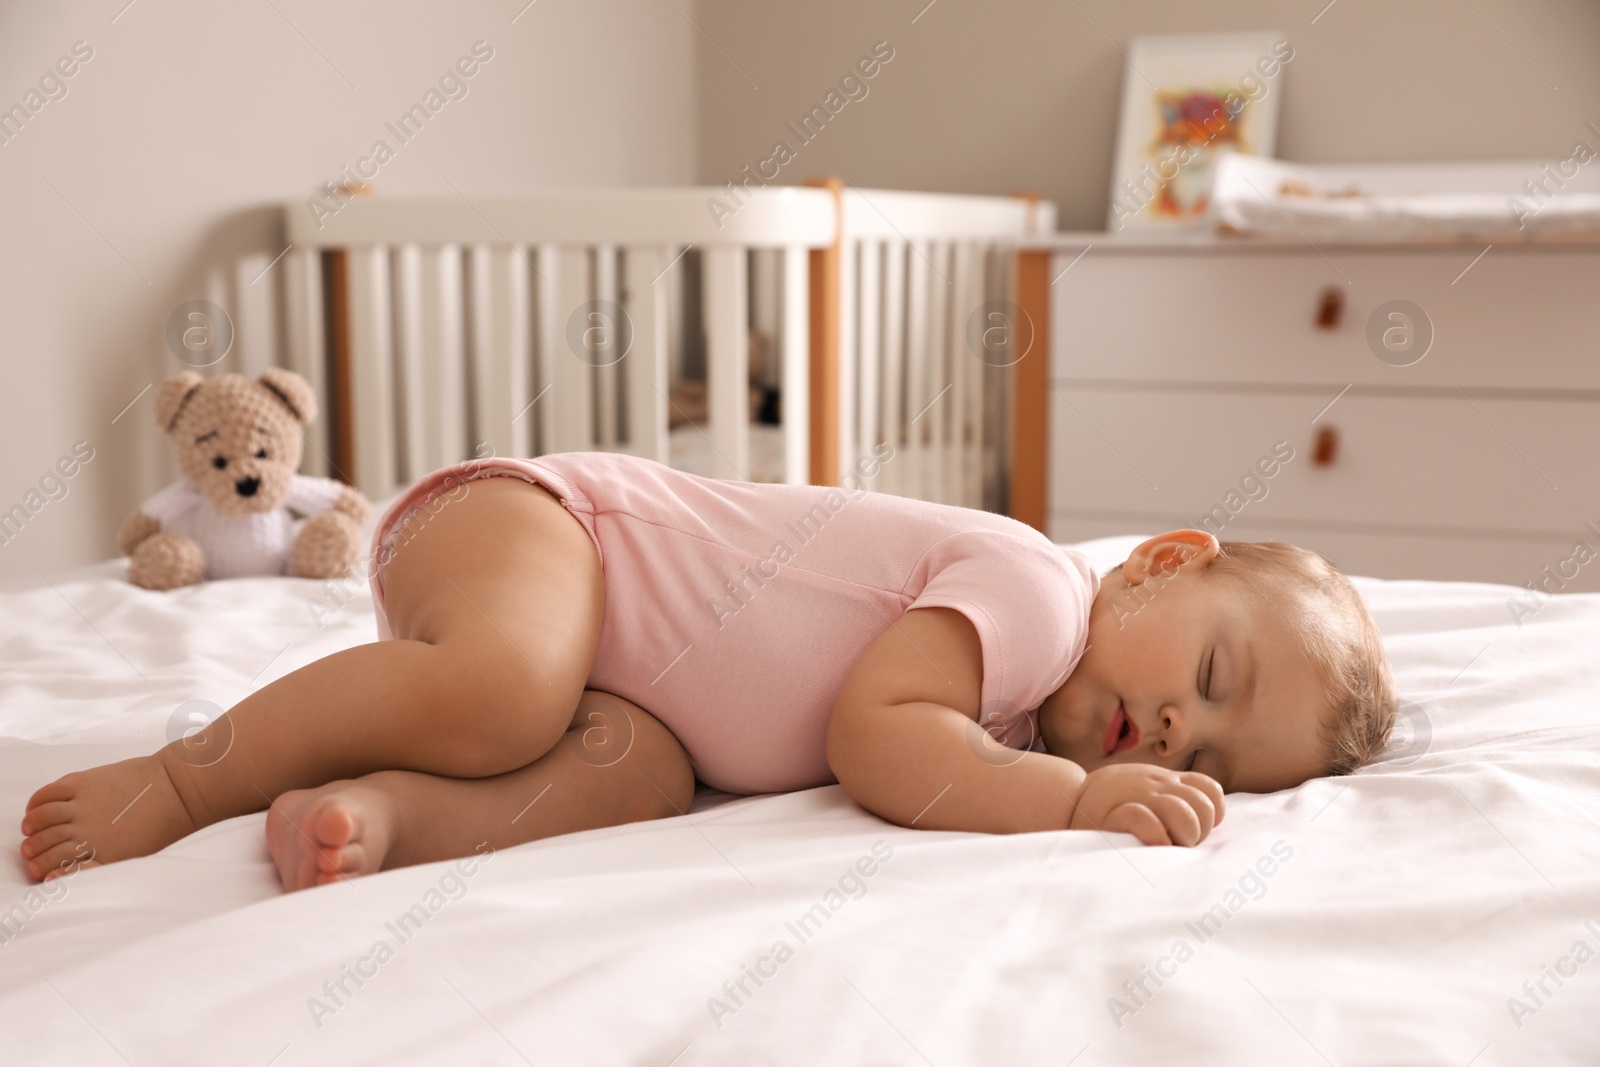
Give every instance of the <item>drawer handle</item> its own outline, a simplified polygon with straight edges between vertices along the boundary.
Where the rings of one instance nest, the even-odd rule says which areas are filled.
[[[1314,465],[1324,467],[1331,466],[1336,461],[1339,444],[1339,435],[1336,428],[1329,426],[1324,426],[1317,433],[1312,452],[1312,460]]]
[[[1316,320],[1317,328],[1324,330],[1336,330],[1340,323],[1344,306],[1344,293],[1339,287],[1330,286],[1321,293]]]

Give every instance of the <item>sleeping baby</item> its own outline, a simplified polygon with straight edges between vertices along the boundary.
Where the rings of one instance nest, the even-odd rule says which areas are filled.
[[[1007,516],[847,488],[764,484],[707,479],[625,454],[595,452],[471,460],[423,476],[380,517],[367,566],[380,639],[313,662],[258,690],[201,730],[148,756],[69,774],[35,792],[24,816],[22,853],[33,878],[152,853],[215,821],[267,809],[266,841],[286,890],[563,834],[688,812],[697,783],[742,795],[838,785],[866,810],[903,827],[998,833],[1068,830],[1130,833],[1145,844],[1196,846],[1223,816],[1225,792],[1266,793],[1358,767],[1383,748],[1396,712],[1392,683],[1376,627],[1354,587],[1320,556],[1284,544],[1220,542],[1206,530],[1175,530],[1148,539],[1104,577],[1075,552]],[[871,477],[883,447],[860,471]]]

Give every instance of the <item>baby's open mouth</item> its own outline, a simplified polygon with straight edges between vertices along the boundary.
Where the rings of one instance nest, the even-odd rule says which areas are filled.
[[[1108,724],[1103,743],[1103,754],[1107,756],[1129,749],[1137,745],[1140,739],[1140,731],[1126,713],[1124,704],[1119,700],[1118,708]]]

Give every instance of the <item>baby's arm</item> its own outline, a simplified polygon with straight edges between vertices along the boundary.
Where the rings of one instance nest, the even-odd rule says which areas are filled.
[[[834,707],[826,742],[829,765],[847,793],[865,808],[890,821],[908,827],[1000,833],[1092,828],[1131,832],[1148,844],[1194,844],[1203,839],[1222,812],[1221,788],[1200,775],[1185,775],[1150,765],[1122,764],[1087,773],[1074,762],[1045,753],[1003,749],[976,724],[981,701],[982,651],[978,633],[963,614],[948,608],[911,609],[871,645],[849,676]]]

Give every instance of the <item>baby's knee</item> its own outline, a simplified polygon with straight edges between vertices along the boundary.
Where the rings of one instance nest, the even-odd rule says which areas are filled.
[[[450,765],[444,773],[465,777],[484,777],[511,771],[532,763],[551,750],[565,734],[580,695],[540,677],[531,667],[523,671],[504,663],[493,665],[464,664],[443,681],[443,695],[435,712],[448,717],[450,728],[442,739],[440,756]]]
[[[692,805],[695,791],[695,778],[693,768],[686,751],[671,731],[655,717],[634,707],[638,721],[634,741],[638,761],[634,767],[635,791],[644,818],[662,818],[686,814]]]
[[[589,768],[581,775],[592,782],[595,793],[616,822],[644,821],[687,813],[693,800],[695,781],[691,762],[677,737],[656,717],[630,701],[603,691],[585,690],[563,744],[569,756]]]
[[[460,777],[489,777],[525,767],[541,758],[560,741],[565,731],[553,725],[525,703],[508,707],[464,709],[450,735],[443,739],[441,756],[446,766],[444,773]]]

